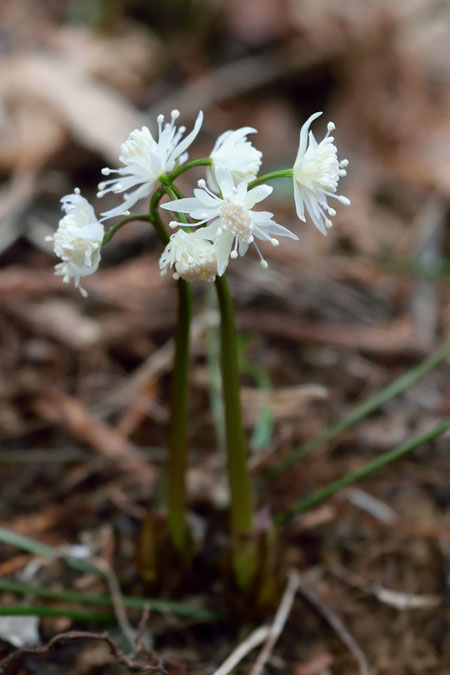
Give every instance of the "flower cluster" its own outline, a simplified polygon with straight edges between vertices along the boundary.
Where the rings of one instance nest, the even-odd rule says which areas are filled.
[[[169,226],[178,229],[171,237],[160,259],[160,270],[163,275],[172,267],[174,279],[211,281],[224,274],[230,259],[245,255],[251,244],[255,247],[264,268],[268,266],[256,240],[278,246],[280,236],[297,240],[298,236],[275,221],[271,212],[253,209],[272,193],[273,188],[258,178],[262,155],[246,137],[256,132],[251,126],[224,132],[217,140],[208,158],[195,162],[206,166],[205,179],[200,179],[192,197],[171,200],[160,206],[176,215]],[[65,283],[72,279],[83,294],[79,279],[96,271],[100,260],[100,251],[104,236],[103,220],[123,216],[130,218],[130,209],[140,200],[151,195],[160,182],[170,195],[171,174],[179,175],[188,159],[187,151],[198,134],[203,120],[203,113],[199,113],[192,130],[185,136],[186,127],[175,125],[180,113],[174,109],[167,124],[162,114],[157,117],[158,132],[156,139],[146,126],[132,131],[121,147],[120,169],[103,168],[102,175],[113,177],[99,183],[97,196],[101,198],[108,193],[123,195],[119,205],[103,212],[98,220],[93,208],[78,190],[62,199],[64,215],[55,234],[47,239],[53,241],[55,254],[63,260],[55,268],[55,273],[62,275]],[[292,176],[296,211],[299,219],[305,221],[305,209],[320,232],[326,235],[336,211],[327,203],[332,197],[344,205],[351,202],[345,197],[336,193],[340,177],[346,175],[347,160],[338,160],[332,132],[336,125],[328,123],[326,136],[318,143],[310,129],[311,123],[323,113],[317,112],[301,128],[297,155],[292,168],[271,174],[267,177]]]

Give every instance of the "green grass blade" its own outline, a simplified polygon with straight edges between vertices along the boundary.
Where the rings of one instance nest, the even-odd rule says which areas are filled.
[[[304,443],[297,448],[284,460],[268,472],[267,481],[275,478],[314,450],[336,438],[340,434],[352,427],[366,417],[374,412],[387,402],[407,389],[432,370],[450,354],[450,340],[437,349],[429,356],[406,373],[366,401],[359,405],[318,436]]]
[[[309,496],[298,501],[286,511],[276,516],[274,520],[276,524],[280,524],[292,517],[299,514],[321,502],[333,495],[343,488],[364,478],[376,471],[414,450],[421,445],[435,438],[450,429],[450,418],[448,418],[431,429],[417,436],[394,449],[367,463],[358,469],[341,477],[315,492]]]
[[[94,605],[113,606],[113,602],[110,596],[99,594],[91,594],[68,590],[57,590],[42,586],[31,585],[4,579],[0,579],[0,591],[12,593],[19,595],[28,595],[61,601],[84,604]],[[125,607],[130,609],[143,610],[146,606],[152,611],[171,614],[186,618],[214,621],[221,618],[220,614],[211,610],[175,601],[129,596],[122,596],[122,601]]]

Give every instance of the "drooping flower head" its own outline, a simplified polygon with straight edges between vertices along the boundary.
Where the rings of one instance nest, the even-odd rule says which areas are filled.
[[[58,228],[54,235],[46,237],[46,241],[53,241],[55,254],[63,260],[55,266],[55,274],[63,276],[63,282],[68,283],[72,277],[76,286],[84,297],[88,294],[80,285],[80,278],[92,274],[97,270],[100,260],[100,251],[104,234],[103,224],[97,220],[93,207],[80,193],[77,187],[73,194],[66,195],[61,199],[62,208],[66,215],[59,221]]]
[[[267,185],[260,185],[249,190],[246,182],[242,181],[236,187],[230,172],[218,167],[216,172],[218,185],[222,196],[217,196],[207,188],[204,180],[199,181],[199,188],[194,190],[194,197],[176,200],[160,205],[164,208],[176,213],[186,213],[199,222],[192,224],[192,226],[210,223],[195,232],[193,236],[210,240],[216,247],[218,273],[219,277],[224,273],[230,258],[236,258],[238,254],[242,256],[247,252],[249,245],[253,243],[258,252],[263,267],[267,269],[267,265],[254,238],[269,242],[274,246],[278,245],[278,240],[273,235],[283,236],[298,239],[296,235],[272,220],[273,213],[265,211],[253,211],[252,206],[269,196],[274,188]],[[183,223],[172,221],[171,226],[183,225]]]
[[[332,197],[344,204],[349,205],[351,200],[343,196],[335,194],[340,177],[346,175],[347,159],[338,161],[337,154],[337,149],[333,142],[334,138],[330,134],[335,128],[334,123],[329,122],[327,126],[327,133],[319,144],[309,129],[312,122],[323,113],[319,112],[310,116],[301,129],[298,152],[293,169],[294,193],[297,215],[302,221],[306,220],[304,212],[306,208],[313,222],[322,234],[327,235],[327,228],[331,227],[332,223],[329,216],[336,216],[336,211],[328,205],[328,198]]]
[[[160,258],[159,264],[162,276],[166,274],[169,267],[174,267],[175,271],[173,275],[174,279],[182,278],[189,282],[196,280],[213,282],[218,272],[217,267],[216,247],[210,241],[180,229],[170,237],[170,240]]]
[[[219,167],[230,171],[235,185],[243,181],[248,183],[255,179],[261,165],[261,161],[262,153],[253,147],[250,141],[247,140],[247,135],[251,133],[256,133],[256,129],[249,127],[244,127],[233,131],[231,130],[225,132],[219,136],[210,155],[213,164],[207,169],[206,176],[207,183],[210,189],[216,192],[220,190],[217,181],[216,172]]]
[[[150,195],[160,175],[172,171],[176,164],[182,164],[186,161],[188,156],[186,151],[199,132],[203,119],[203,112],[199,112],[193,129],[187,136],[183,138],[186,128],[176,126],[175,122],[180,114],[178,110],[172,110],[170,123],[164,123],[164,115],[159,115],[157,119],[158,125],[158,140],[154,139],[149,129],[145,126],[131,132],[128,138],[121,146],[121,153],[118,160],[124,165],[118,169],[103,168],[102,175],[118,174],[116,177],[100,183],[97,197],[101,197],[110,192],[117,193],[124,193],[124,198],[121,205],[101,214],[107,218],[120,215],[132,207],[137,201]]]

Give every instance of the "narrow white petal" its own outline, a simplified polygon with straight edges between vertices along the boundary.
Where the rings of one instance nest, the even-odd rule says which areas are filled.
[[[299,146],[297,156],[295,162],[299,161],[304,154],[306,150],[307,145],[308,135],[309,128],[313,121],[323,114],[322,112],[317,112],[310,116],[304,124],[301,129],[299,137]]]
[[[180,141],[176,147],[171,155],[171,160],[174,160],[184,153],[194,140],[198,134],[200,130],[203,120],[203,113],[201,110],[198,115],[193,129],[185,138]]]
[[[224,199],[226,199],[232,196],[234,191],[234,184],[231,172],[221,166],[217,166],[216,175],[218,185]]]
[[[197,198],[182,198],[182,199],[170,201],[163,204],[161,204],[161,208],[175,212],[191,214],[191,212],[200,209],[205,212],[205,206],[204,208]]]
[[[304,208],[305,208],[302,190],[299,186],[294,179],[294,196],[296,208],[297,215],[300,220],[307,222],[304,214]]]
[[[216,244],[217,263],[218,269],[218,275],[222,276],[226,269],[228,264],[232,248],[233,242],[234,237],[232,233],[228,232],[224,232],[219,238]]]

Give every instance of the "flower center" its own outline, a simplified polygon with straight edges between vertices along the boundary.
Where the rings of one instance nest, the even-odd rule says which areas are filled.
[[[247,209],[227,199],[223,203],[220,209],[220,214],[222,229],[230,232],[241,241],[248,243],[252,242],[254,237],[252,232],[253,228],[252,220]]]
[[[340,175],[339,172],[340,168],[337,156],[337,150],[330,137],[325,139],[312,151],[308,150],[303,157],[297,166],[294,166],[294,176],[297,181],[303,183],[306,181],[310,182],[314,188],[321,188],[332,192],[336,191]]]

